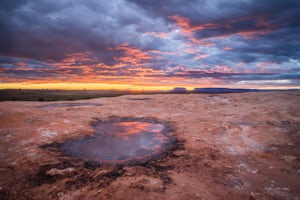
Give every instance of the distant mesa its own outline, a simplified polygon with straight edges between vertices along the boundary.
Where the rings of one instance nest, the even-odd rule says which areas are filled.
[[[186,88],[182,87],[176,87],[171,91],[174,93],[186,93],[188,90]]]
[[[194,88],[193,92],[196,93],[240,93],[247,92],[258,91],[260,90],[248,89],[241,89],[225,88]]]

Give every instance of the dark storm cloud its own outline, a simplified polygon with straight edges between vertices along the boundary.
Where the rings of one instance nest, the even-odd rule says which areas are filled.
[[[133,2],[150,13],[154,13],[154,16],[159,16],[167,19],[173,15],[179,15],[191,19],[193,25],[202,24],[208,22],[226,22],[232,19],[237,19],[256,16],[264,16],[268,18],[272,21],[278,21],[285,24],[294,22],[298,20],[300,15],[298,11],[300,4],[298,0],[288,0],[284,1],[278,0],[262,0],[258,1],[252,0],[241,0],[237,1],[219,0],[188,0],[190,1],[182,0],[171,1],[147,0],[127,0]]]
[[[195,79],[210,78],[220,79],[225,81],[260,80],[275,80],[282,79],[297,80],[300,75],[300,39],[300,0],[259,0],[240,0],[236,1],[220,0],[172,0],[168,1],[150,0],[116,0],[112,1],[100,0],[51,0],[2,0],[0,4],[0,67],[2,81],[13,76],[19,77],[24,76],[35,79],[49,77],[72,75],[79,77],[107,76],[180,77]]]
[[[96,53],[101,61],[110,64],[113,60],[114,55],[106,49],[112,47],[123,43],[131,39],[132,37],[130,32],[124,34],[126,26],[138,23],[138,16],[131,14],[129,10],[124,9],[121,13],[113,8],[113,3],[105,5],[107,1],[102,1],[101,4],[96,1],[92,2],[80,1],[29,1],[20,6],[9,5],[9,11],[2,7],[0,24],[3,31],[0,36],[1,42],[0,50],[2,55],[22,56],[42,60],[50,59],[55,60],[60,60],[64,58],[66,54],[89,51]]]
[[[154,15],[158,15],[166,20],[171,20],[170,17],[176,15],[189,19],[191,26],[204,25],[210,23],[214,25],[203,29],[195,31],[195,36],[199,39],[207,39],[217,37],[224,37],[236,34],[247,37],[251,37],[251,34],[258,37],[247,41],[249,44],[245,47],[241,47],[237,46],[237,51],[249,53],[260,52],[264,57],[264,54],[271,54],[277,59],[281,61],[286,61],[287,57],[292,58],[299,59],[300,55],[299,45],[300,37],[300,14],[299,10],[300,6],[300,1],[296,0],[290,0],[286,1],[276,0],[272,1],[268,0],[256,1],[251,0],[247,1],[229,1],[225,0],[213,1],[208,0],[174,1],[157,1],[147,0],[143,1],[135,0],[130,0]],[[254,62],[256,59],[250,56],[240,56],[245,58],[244,62]]]
[[[2,0],[1,3],[1,8],[0,8],[1,10],[6,12],[9,13],[13,11],[18,8],[27,3],[28,0]]]

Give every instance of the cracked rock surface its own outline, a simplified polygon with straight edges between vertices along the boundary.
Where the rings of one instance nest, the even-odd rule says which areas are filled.
[[[300,102],[300,92],[296,91],[273,92],[230,94],[175,94],[123,96],[110,98],[102,98],[76,101],[71,104],[67,102],[0,102],[0,199],[128,199],[287,199],[295,200],[300,198]],[[172,148],[162,156],[144,163],[133,163],[126,165],[99,164],[69,157],[60,151],[59,146],[67,140],[92,135],[94,130],[90,123],[101,120],[105,121],[117,118],[147,118],[169,123],[176,140]]]

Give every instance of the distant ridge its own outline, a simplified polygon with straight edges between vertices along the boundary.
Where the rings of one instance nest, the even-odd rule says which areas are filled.
[[[192,90],[188,90],[184,87],[176,87],[171,90],[168,92],[180,94],[195,93],[233,93],[237,93],[256,92],[263,92],[280,91],[296,91],[299,89],[251,89],[233,88],[195,88]]]
[[[293,91],[296,89],[282,90],[276,90],[258,89],[243,89],[225,88],[196,88],[191,92],[194,93],[237,93],[254,92],[262,92],[279,91]]]
[[[266,90],[250,89],[240,89],[224,88],[196,88],[192,91],[195,93],[237,93],[254,92],[269,91],[271,90]]]

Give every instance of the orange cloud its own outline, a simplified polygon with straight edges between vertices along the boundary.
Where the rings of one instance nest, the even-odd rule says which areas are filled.
[[[246,65],[246,63],[244,62],[238,62],[237,65],[238,67],[242,67]]]
[[[196,55],[193,59],[194,60],[199,60],[210,57],[210,55],[206,54],[200,54]]]
[[[164,39],[170,37],[170,35],[173,33],[167,32],[146,32],[142,34],[145,35],[152,35],[156,37]]]
[[[214,38],[224,38],[229,37],[235,34],[235,35],[239,35],[243,37],[245,39],[258,39],[259,34],[260,35],[266,35],[270,33],[276,29],[277,27],[271,24],[265,19],[263,15],[251,16],[246,17],[242,18],[232,19],[227,20],[225,24],[208,23],[197,25],[191,25],[190,19],[177,15],[173,15],[175,16],[170,16],[171,19],[175,20],[178,27],[180,27],[182,35],[187,37],[193,43],[200,45],[208,46],[212,46],[215,44],[213,43],[207,43],[210,45],[205,45],[205,39],[201,40],[195,37],[194,36],[194,32],[196,31],[208,29],[214,29],[223,28],[230,29],[234,28],[234,23],[245,22],[251,20],[256,21],[253,28],[248,30],[247,29],[243,30],[236,30],[235,32],[229,33],[222,33],[221,35],[213,36],[211,37]]]
[[[203,24],[199,25],[191,25],[190,23],[190,19],[177,15],[176,15],[169,17],[174,20],[175,20],[178,26],[183,29],[183,31],[188,33],[191,32],[201,30],[215,28],[219,27],[219,25],[218,24],[210,23]]]
[[[173,15],[175,16],[170,16],[171,19],[175,20],[178,27],[180,27],[182,35],[187,37],[191,42],[198,45],[209,46],[214,46],[214,44],[213,43],[202,40],[197,39],[199,38],[194,37],[194,32],[197,31],[207,29],[215,28],[219,27],[217,24],[209,23],[198,25],[191,25],[190,23],[190,19],[177,15]]]
[[[233,50],[233,48],[228,46],[224,47],[223,46],[223,50],[229,51]]]
[[[233,73],[237,72],[237,71],[230,67],[223,65],[218,65],[214,66],[211,70],[211,71],[221,73]]]
[[[131,48],[128,44],[124,44],[119,46],[118,46],[114,49],[119,50],[120,50],[124,52],[124,56],[118,57],[114,57],[115,60],[122,64],[137,66],[143,65],[143,64],[153,58],[148,53],[136,48],[132,47]]]
[[[173,55],[177,55],[177,53],[168,51],[164,51],[156,50],[151,50],[148,52],[152,53],[163,54]]]

